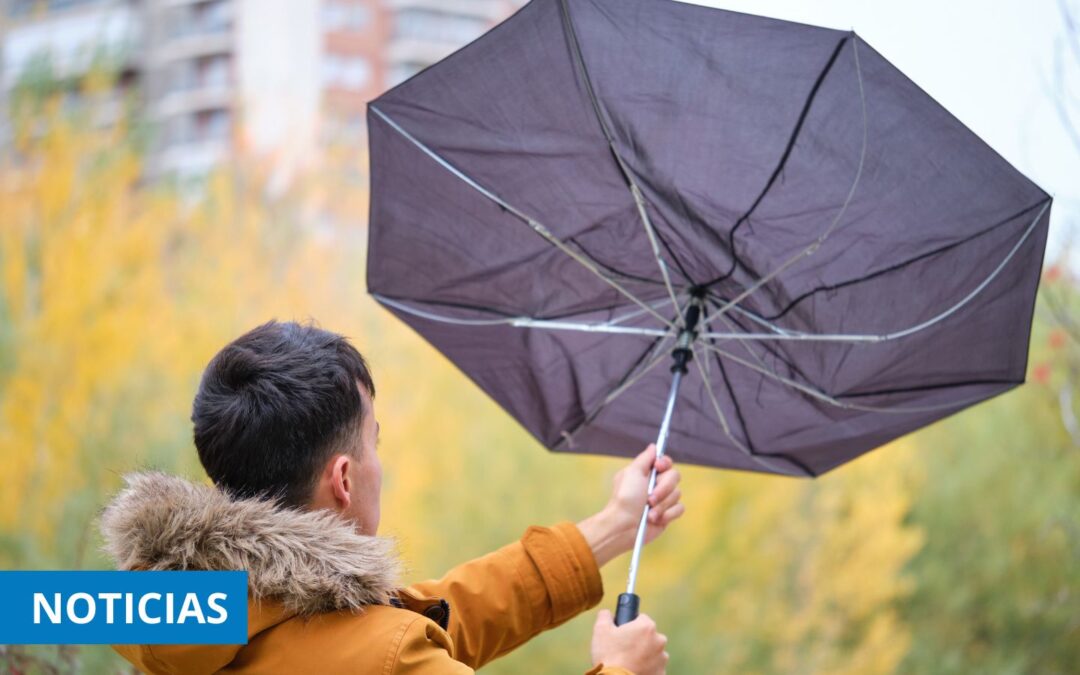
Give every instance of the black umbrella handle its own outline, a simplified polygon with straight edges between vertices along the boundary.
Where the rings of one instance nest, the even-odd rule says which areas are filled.
[[[618,596],[617,606],[615,614],[615,625],[620,626],[636,619],[639,614],[640,597],[634,593],[623,593]]]

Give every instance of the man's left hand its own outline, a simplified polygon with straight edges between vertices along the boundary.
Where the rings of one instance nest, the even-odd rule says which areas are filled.
[[[598,565],[602,566],[614,558],[632,548],[645,504],[649,478],[654,464],[657,470],[657,480],[653,492],[648,498],[650,509],[646,532],[646,543],[652,541],[664,531],[669,524],[686,512],[678,486],[681,476],[667,455],[656,461],[656,446],[651,444],[628,465],[615,475],[612,497],[601,511],[577,525],[592,549]]]

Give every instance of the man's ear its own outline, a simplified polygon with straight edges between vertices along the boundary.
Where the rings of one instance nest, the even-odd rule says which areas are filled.
[[[351,460],[348,455],[340,454],[333,459],[331,467],[330,484],[331,489],[335,502],[339,509],[345,509],[349,507],[351,502],[351,483],[349,477],[350,464]]]

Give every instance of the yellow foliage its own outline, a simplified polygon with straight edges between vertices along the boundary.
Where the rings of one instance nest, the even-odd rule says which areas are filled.
[[[716,672],[885,674],[895,672],[907,650],[911,635],[895,613],[896,603],[912,590],[903,569],[922,545],[922,532],[904,523],[910,511],[910,495],[919,478],[911,447],[903,441],[877,451],[815,481],[691,470],[687,474],[688,515],[677,531],[695,533],[677,542],[667,541],[661,553],[649,559],[648,565],[689,569],[692,587],[671,579],[657,581],[649,593],[662,597],[700,593],[693,606],[713,605],[708,621],[664,610],[669,623],[696,625],[700,641],[692,647],[697,662],[716,663]]]
[[[164,229],[157,225],[167,212],[132,198],[131,190],[137,178],[138,163],[129,152],[108,150],[116,140],[112,133],[78,134],[58,121],[55,132],[45,136],[32,163],[5,167],[0,198],[6,208],[0,237],[0,268],[3,272],[2,306],[8,334],[5,359],[13,368],[0,383],[0,454],[7,465],[5,490],[0,495],[0,529],[19,525],[44,541],[58,511],[54,506],[86,479],[79,461],[88,439],[104,438],[112,421],[101,405],[121,394],[120,385],[133,357],[155,349],[140,329],[168,323],[169,313],[159,267],[153,263],[164,247]],[[100,160],[86,167],[88,157]]]
[[[582,518],[603,504],[619,460],[547,454],[443,357],[369,299],[363,286],[364,219],[367,203],[364,157],[336,149],[327,156],[336,169],[328,176],[302,176],[288,195],[266,195],[266,177],[248,167],[233,167],[212,177],[197,200],[142,184],[140,158],[126,141],[124,125],[94,131],[73,127],[53,109],[46,114],[48,133],[20,135],[20,160],[0,165],[0,280],[0,454],[5,482],[0,495],[0,535],[22,545],[0,547],[2,567],[80,566],[84,541],[96,509],[128,470],[150,465],[200,476],[190,438],[190,403],[203,365],[227,341],[268,318],[314,320],[351,337],[372,364],[377,386],[385,471],[384,530],[396,536],[415,576],[439,575],[449,565],[513,539],[529,524]],[[646,552],[640,588],[645,604],[672,639],[673,672],[893,673],[908,650],[910,635],[894,608],[910,588],[903,569],[921,545],[921,532],[905,523],[919,468],[903,442],[814,482],[687,468],[684,492],[689,515]],[[569,672],[586,667],[590,619],[583,618],[490,667],[490,672]],[[625,579],[625,565],[617,563],[605,571],[609,608]]]
[[[178,431],[184,437],[192,392],[203,365],[229,339],[264,320],[318,317],[332,319],[335,328],[362,335],[365,310],[370,313],[357,264],[364,252],[331,239],[318,240],[293,222],[272,223],[277,204],[237,182],[238,172],[223,172],[209,180],[204,199],[190,205],[175,192],[143,186],[140,159],[125,137],[125,126],[91,130],[77,128],[53,106],[46,107],[48,134],[26,134],[20,139],[18,159],[10,158],[0,167],[0,201],[5,205],[0,237],[0,319],[4,323],[0,377],[0,452],[4,465],[5,489],[0,492],[0,532],[17,534],[47,560],[55,552],[56,536],[70,496],[85,489],[101,495],[116,487],[119,473],[147,462],[191,472],[196,464],[189,444],[176,454]],[[0,559],[13,564],[12,552],[2,551]]]

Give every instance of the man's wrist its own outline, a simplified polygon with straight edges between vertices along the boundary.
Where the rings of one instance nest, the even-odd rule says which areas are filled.
[[[633,544],[633,524],[609,506],[578,523],[577,526],[592,551],[598,567],[602,567],[613,559],[630,549]]]

